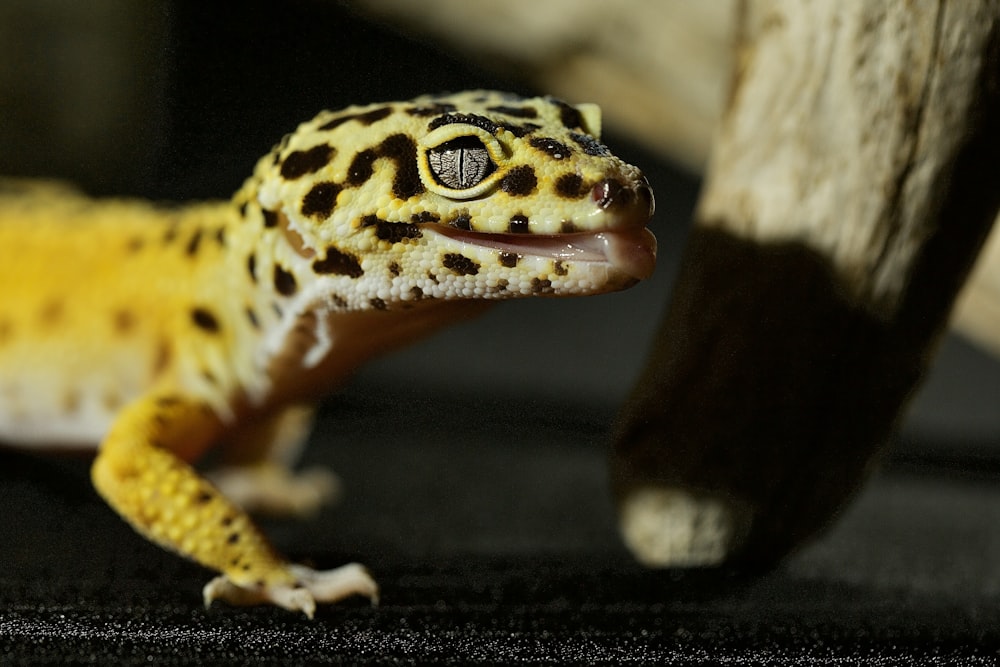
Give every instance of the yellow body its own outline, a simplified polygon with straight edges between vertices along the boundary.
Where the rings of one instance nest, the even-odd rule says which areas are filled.
[[[652,198],[641,172],[615,157],[598,141],[599,115],[593,106],[574,107],[550,98],[523,99],[498,93],[477,91],[323,113],[288,136],[266,157],[232,200],[171,208],[135,201],[96,201],[54,184],[0,183],[0,440],[17,445],[101,446],[93,468],[93,482],[112,507],[147,537],[222,573],[204,589],[206,603],[219,597],[234,603],[270,602],[311,615],[316,604],[359,593],[375,599],[378,587],[358,565],[321,573],[286,562],[273,551],[245,513],[247,507],[294,514],[309,511],[330,497],[331,479],[320,473],[294,475],[289,467],[309,425],[309,404],[366,359],[474,311],[485,301],[522,296],[590,294],[625,288],[652,271],[656,244],[644,227],[652,212]],[[189,467],[207,448],[221,446],[229,467],[210,482]]]
[[[211,301],[228,292],[222,257],[225,250],[212,235],[215,229],[225,230],[235,217],[235,209],[228,203],[198,206],[170,212],[139,202],[94,203],[64,187],[37,185],[0,196],[0,284],[0,418],[6,439],[64,445],[93,445],[104,436],[112,418],[128,402],[157,383],[189,383],[180,377],[186,360],[201,359],[205,366],[224,374],[229,361],[218,357],[230,347],[231,339],[211,350],[190,325],[190,310],[200,299]],[[187,252],[196,233],[205,236],[196,258]]]

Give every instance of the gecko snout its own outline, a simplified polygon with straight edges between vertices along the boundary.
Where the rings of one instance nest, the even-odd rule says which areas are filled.
[[[655,208],[655,200],[651,187],[644,176],[640,176],[637,180],[630,184],[624,183],[620,180],[613,178],[606,178],[598,182],[594,187],[591,194],[592,200],[602,209],[619,214],[627,226],[644,226],[653,215]]]

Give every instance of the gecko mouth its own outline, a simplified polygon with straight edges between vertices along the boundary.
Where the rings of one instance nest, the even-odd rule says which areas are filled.
[[[656,237],[646,228],[580,233],[572,233],[545,235],[539,234],[509,234],[466,231],[449,227],[430,226],[426,228],[460,242],[524,256],[544,257],[573,262],[604,262],[636,279],[644,279],[651,276],[655,267],[656,249]]]

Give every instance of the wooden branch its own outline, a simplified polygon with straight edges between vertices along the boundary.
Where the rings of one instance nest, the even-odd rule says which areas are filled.
[[[466,0],[356,0],[356,6],[407,31],[427,33],[476,59],[481,65],[529,81],[544,93],[601,104],[606,123],[694,170],[702,170],[724,100],[726,76],[731,67],[731,40],[736,0],[712,0],[708,2],[628,0],[547,0],[507,0],[484,11],[484,5]]]
[[[952,318],[952,325],[961,333],[992,353],[995,357],[1000,358],[1000,223],[994,223],[994,227],[956,304]],[[993,174],[997,174],[1000,170],[994,166]]]
[[[654,565],[713,564],[729,559],[765,566],[823,528],[870,468],[925,367],[957,292],[1000,207],[995,167],[1000,163],[1000,1],[949,2],[749,0],[743,10],[736,73],[676,291],[645,374],[623,414],[614,449],[614,478],[626,541],[641,560]]]

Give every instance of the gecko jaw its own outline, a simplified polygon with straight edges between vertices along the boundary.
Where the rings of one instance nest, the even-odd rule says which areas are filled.
[[[526,256],[542,257],[574,262],[604,262],[635,279],[647,279],[655,269],[656,240],[653,234],[646,228],[615,230],[584,233],[579,232],[547,235],[539,234],[490,233],[469,231],[435,225],[427,225],[424,229],[466,244]]]

